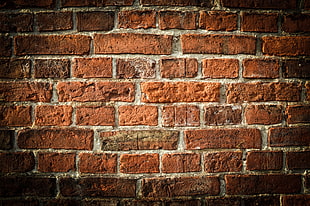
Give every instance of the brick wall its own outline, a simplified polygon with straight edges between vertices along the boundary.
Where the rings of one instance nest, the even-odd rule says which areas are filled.
[[[0,127],[0,205],[100,205],[123,206],[138,205],[175,206],[179,205],[208,206],[222,205],[301,206],[310,205],[310,81],[310,0],[117,0],[5,0],[0,2]]]

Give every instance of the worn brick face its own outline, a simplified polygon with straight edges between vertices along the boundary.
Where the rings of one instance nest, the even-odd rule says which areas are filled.
[[[252,151],[247,153],[246,164],[247,165],[246,168],[248,170],[281,170],[283,165],[283,152],[279,151]]]
[[[55,4],[55,0],[31,0],[27,1],[19,0],[3,0],[1,3],[0,8],[7,8],[11,9],[24,8],[37,8],[35,7],[42,8],[47,8],[49,9],[54,8]]]
[[[200,1],[194,0],[172,0],[174,1],[166,0],[141,0],[141,4],[145,6],[180,6],[207,6],[207,7],[211,5],[209,0],[198,0]]]
[[[209,152],[204,155],[204,163],[205,171],[209,173],[222,172],[237,172],[241,171],[242,167],[242,152]]]
[[[0,45],[1,43],[2,47],[0,47],[0,56],[4,57],[8,57],[11,56],[12,52],[11,45],[12,47],[12,39],[10,37],[2,35],[0,35]]]
[[[70,76],[70,61],[67,59],[36,59],[34,62],[34,77],[37,78],[69,78]]]
[[[166,78],[171,78],[169,79],[176,78],[184,78],[184,77],[188,78],[197,76],[198,70],[198,63],[197,59],[191,58],[162,58],[160,61],[160,67],[161,77]]]
[[[309,169],[310,167],[309,158],[310,160],[310,151],[303,151],[301,152],[288,152],[286,155],[286,164],[289,170],[290,169]]]
[[[76,108],[76,124],[79,125],[87,125],[100,126],[98,125],[105,126],[114,126],[114,120],[115,112],[114,107],[108,106],[103,107],[101,106],[80,106]]]
[[[304,123],[310,123],[310,106],[308,105],[291,105],[287,107],[286,110],[285,114],[287,115],[287,121],[289,124]]]
[[[0,132],[0,149],[3,150],[8,150],[12,148],[13,146],[14,130],[5,130],[1,129]]]
[[[65,106],[54,106],[44,105],[40,105],[35,107],[35,123],[36,125],[45,126],[67,126],[71,125],[72,121],[72,112],[73,110],[71,106],[63,105]]]
[[[282,199],[282,205],[285,206],[295,205],[297,206],[308,205],[310,202],[310,195],[306,194],[301,194],[303,195],[291,195],[283,196]]]
[[[96,12],[92,11],[94,12],[81,12],[77,13],[77,27],[78,31],[108,31],[113,29],[114,25],[114,12]]]
[[[154,60],[147,58],[131,58],[129,59],[118,59],[116,60],[117,70],[117,78],[124,79],[132,79],[147,78],[145,79],[151,78],[155,78],[156,68],[156,63]]]
[[[162,157],[162,172],[167,173],[182,173],[193,172],[197,172],[201,171],[200,161],[200,154],[196,153],[175,153],[171,154],[164,154]]]
[[[38,171],[43,172],[64,172],[75,171],[75,158],[76,154],[74,153],[39,153],[38,156]]]
[[[134,0],[109,0],[105,1],[99,0],[62,0],[62,6],[65,7],[80,7],[85,6],[94,7],[111,6],[129,6],[133,4]]]
[[[224,31],[230,31],[237,30],[237,17],[238,17],[236,13],[223,12],[219,11],[201,11],[200,14],[199,23],[199,27],[203,29],[209,30]]]
[[[266,125],[273,124],[281,123],[282,121],[282,107],[279,105],[248,105],[245,110],[245,114],[246,122],[249,124],[262,124]]]
[[[288,59],[283,62],[282,70],[284,78],[310,78],[310,59]]]
[[[99,153],[89,154],[91,153],[80,153],[79,156],[79,169],[81,173],[116,173],[117,169],[117,154]]]
[[[178,11],[160,11],[159,14],[159,28],[163,30],[172,29],[181,29],[192,30],[197,28],[196,23],[198,17],[198,13],[194,12]]]
[[[203,59],[202,62],[202,71],[203,77],[208,78],[237,78],[239,75],[238,70],[239,72],[239,61],[236,59]]]
[[[225,125],[240,124],[242,120],[242,112],[241,107],[235,106],[234,107],[230,106],[207,106],[203,109],[205,109],[204,118],[205,116],[205,124],[208,125]]]
[[[68,30],[73,29],[73,23],[72,12],[49,12],[47,13],[40,13],[36,14],[37,24],[39,32],[40,31],[51,31]]]
[[[260,32],[276,32],[278,31],[278,27],[277,23],[278,19],[278,14],[274,13],[254,13],[242,12],[241,15],[241,31],[245,31]]]
[[[0,105],[0,126],[30,126],[32,125],[31,114],[31,106],[4,106]]]
[[[16,152],[14,153],[0,153],[0,172],[3,173],[20,172],[20,173],[24,172],[28,172],[34,169],[35,165],[35,161],[33,153],[27,152]]]
[[[0,31],[3,32],[28,32],[33,31],[33,15],[29,13],[0,13],[0,20],[1,18],[0,27]]]
[[[183,106],[164,106],[162,112],[162,122],[163,126],[169,127],[180,126],[199,126],[200,124],[200,115],[199,108],[196,106],[187,105]]]
[[[236,1],[226,0],[221,0],[221,5],[225,7],[241,8],[245,8],[264,9],[292,9],[296,8],[296,0],[283,0],[267,1],[247,0],[240,0]]]
[[[283,31],[291,33],[304,32],[310,32],[310,28],[307,26],[305,26],[310,24],[310,15],[308,14],[287,14],[289,15],[285,15],[284,18],[282,26]]]
[[[151,28],[155,28],[156,26],[156,12],[154,11],[140,11],[134,10],[132,11],[122,11],[118,14],[118,18],[119,24],[118,23],[119,28],[130,28],[134,29],[145,28],[143,29]]]
[[[120,106],[119,109],[119,124],[125,126],[143,125],[156,126],[158,123],[158,108],[155,106],[150,106],[138,105],[136,106]]]
[[[268,59],[245,59],[242,64],[244,69],[243,72],[243,77],[246,78],[272,78],[279,78],[279,71],[280,67],[279,62],[278,60]]]
[[[304,127],[300,126],[302,127],[277,127],[271,128],[269,129],[268,140],[270,146],[273,147],[297,146],[309,146],[310,144],[310,128],[308,127]]]
[[[72,75],[73,77],[82,78],[111,78],[112,76],[112,58],[75,58],[73,62],[72,71]]]
[[[120,157],[120,172],[125,173],[159,173],[159,154],[122,154]]]

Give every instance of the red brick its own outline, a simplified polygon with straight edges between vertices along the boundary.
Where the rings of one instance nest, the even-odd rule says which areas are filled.
[[[202,62],[202,71],[203,77],[208,78],[237,78],[239,75],[239,60],[237,59],[203,59]]]
[[[137,105],[135,106],[120,106],[119,109],[119,123],[121,126],[125,126],[144,125],[154,126],[158,125],[158,108],[155,106]]]
[[[227,94],[227,103],[255,102],[274,101],[299,101],[301,97],[301,85],[295,83],[273,82],[268,83],[266,82],[256,82],[254,83],[234,83],[227,85],[226,96]]]
[[[0,177],[0,197],[24,197],[28,196],[41,197],[55,197],[56,195],[56,178],[54,177],[44,177],[24,176],[4,176]]]
[[[197,59],[191,58],[162,58],[160,61],[160,67],[161,77],[164,78],[182,78],[186,77],[187,78],[196,77],[198,72],[198,63]]]
[[[173,153],[171,154],[163,154],[162,159],[162,172],[165,173],[182,173],[193,172],[197,172],[201,171],[200,160],[201,159],[200,154],[196,153]]]
[[[28,129],[22,130],[18,132],[18,141],[17,143],[20,148],[27,149],[46,149],[50,148],[55,149],[65,149],[88,150],[92,150],[93,146],[93,138],[94,132],[89,129],[81,129],[71,128],[69,129]]]
[[[72,71],[72,75],[73,77],[82,78],[111,78],[112,76],[112,58],[75,58],[73,62]]]
[[[124,131],[108,132],[104,132],[100,134],[100,138],[102,142],[102,150],[107,151],[138,150],[155,150],[159,149],[170,150],[176,150],[178,145],[179,135],[179,131],[155,130],[138,130],[134,131]]]
[[[108,11],[110,12],[93,11],[91,12],[78,12],[77,15],[77,27],[78,31],[108,31],[113,29],[114,27],[114,12]]]
[[[34,77],[37,78],[69,78],[70,76],[70,61],[67,59],[38,59],[34,60]]]
[[[285,113],[287,117],[287,121],[289,124],[304,123],[310,123],[310,106],[308,105],[289,105],[288,107],[287,105],[286,111]]]
[[[209,0],[173,0],[174,1],[168,0],[142,0],[140,1],[141,5],[146,6],[202,6],[211,7],[211,1]]]
[[[96,54],[122,54],[126,53],[131,54],[171,54],[172,50],[172,36],[166,35],[145,34],[137,33],[113,33],[109,34],[96,34],[94,38],[94,50]],[[118,42],[122,42],[121,44]]]
[[[240,172],[242,168],[242,153],[243,152],[240,151],[236,152],[209,152],[204,155],[204,163],[205,171],[209,173],[224,172]]]
[[[170,127],[179,126],[183,127],[184,126],[199,126],[200,124],[200,116],[199,107],[190,105],[182,105],[178,106],[164,106],[162,112],[162,122],[163,126]]]
[[[35,123],[36,125],[45,126],[68,126],[72,124],[72,112],[73,110],[71,106],[67,105],[59,105],[55,106],[49,105],[37,105],[35,109]]]
[[[130,102],[134,101],[134,84],[129,82],[104,82],[97,82],[59,82],[57,86],[57,90],[59,101],[62,102],[74,101],[83,102],[93,101],[94,102],[98,101],[102,102],[113,101],[119,101]]]
[[[52,85],[48,83],[40,82],[1,82],[0,85],[0,99],[3,101],[25,101],[44,102],[49,102],[52,96]]]
[[[89,54],[91,37],[82,35],[28,35],[26,36],[17,36],[14,38],[15,42],[15,54],[19,56],[21,55],[52,54],[69,54],[82,55]]]
[[[208,206],[227,206],[225,205],[234,206],[241,206],[241,198],[239,197],[215,197],[209,198],[209,197],[205,199],[205,205]]]
[[[21,8],[36,8],[34,7],[48,8],[50,9],[54,7],[55,5],[55,0],[26,0],[28,1],[22,0],[2,0],[1,5],[0,3],[0,8],[8,8],[12,9]]]
[[[50,12],[46,13],[37,13],[36,15],[36,19],[39,32],[40,31],[54,31],[65,30],[69,30],[73,29],[73,23],[72,12]]]
[[[0,172],[2,173],[21,172],[19,173],[26,172],[33,170],[35,166],[35,161],[33,153],[27,152],[15,152],[13,153],[0,153]]]
[[[266,37],[262,37],[262,51],[264,55],[285,56],[310,56],[310,37],[306,36],[284,36],[280,37],[268,36],[264,36]]]
[[[0,126],[30,126],[32,125],[31,114],[31,106],[10,106],[0,105]]]
[[[75,158],[76,154],[74,153],[42,153],[42,152],[38,154],[38,171],[43,172],[66,172],[75,171]]]
[[[150,59],[146,58],[133,58],[129,59],[118,59],[116,60],[117,74],[117,78],[123,79],[140,78],[155,78],[156,71],[155,68],[156,64],[155,60]]]
[[[281,105],[248,105],[245,110],[245,114],[246,122],[249,124],[261,124],[265,125],[281,123],[282,121],[282,109]]]
[[[0,13],[0,20],[1,18],[0,27],[0,31],[3,32],[28,32],[33,31],[33,15],[29,13]],[[1,4],[0,6],[1,8]]]
[[[283,155],[282,151],[249,151],[251,152],[247,152],[247,165],[246,169],[249,170],[280,170],[282,169],[283,161]]]
[[[191,130],[185,131],[185,139],[186,149],[210,149],[225,148],[230,149],[234,148],[238,149],[261,148],[261,135],[259,129],[248,129],[241,128],[237,129],[213,129],[195,130]]]
[[[210,30],[223,31],[230,31],[237,30],[237,21],[238,15],[235,13],[226,12],[222,11],[200,11],[199,27],[202,29]]]
[[[15,130],[6,130],[0,129],[0,150],[9,150],[13,148],[14,131]]]
[[[310,59],[288,59],[283,62],[283,76],[286,78],[310,78]]]
[[[122,154],[120,157],[120,172],[123,173],[127,173],[131,174],[138,173],[159,173],[159,154]]]
[[[79,171],[82,173],[116,173],[117,169],[117,154],[99,153],[80,153],[79,156]]]
[[[297,146],[309,146],[310,144],[310,128],[308,127],[276,127],[274,128],[270,128],[269,131],[268,141],[270,146],[273,147]]]
[[[243,62],[243,69],[244,67],[243,73],[243,77],[246,78],[279,78],[279,69],[280,67],[279,62],[278,60],[270,59],[244,59]]]
[[[282,27],[283,31],[291,33],[304,32],[310,32],[310,29],[308,25],[310,24],[310,14],[289,14],[285,15],[283,20]]]
[[[137,29],[141,28],[145,29],[150,28],[155,28],[156,26],[156,12],[154,11],[149,10],[141,11],[135,10],[132,10],[128,11],[123,11],[119,12],[118,17],[118,27],[121,28],[128,28]]]
[[[225,7],[241,8],[245,8],[264,9],[292,9],[296,8],[297,4],[296,0],[276,0],[272,1],[264,0],[239,0],[235,1],[227,0],[221,0],[221,5]]]
[[[196,176],[192,177],[176,177],[172,178],[166,177],[162,177],[148,178],[142,179],[142,189],[141,187],[143,197],[170,197],[185,196],[208,195],[216,195],[220,193],[220,188],[218,177],[210,176]]]
[[[103,197],[135,197],[136,193],[136,181],[138,180],[132,179],[117,178],[101,177],[84,177],[79,179],[67,178],[61,178],[59,184],[60,189],[60,193],[62,196],[69,197],[76,196],[91,197],[93,198],[98,197],[102,198]]]
[[[215,102],[219,101],[220,95],[220,83],[202,82],[142,82],[141,85],[142,96],[141,98],[143,102],[155,102],[159,103],[178,102]]]
[[[204,113],[205,121],[205,125],[225,125],[240,124],[242,120],[242,112],[241,107],[235,106],[207,106],[203,109],[205,109],[205,115]]]
[[[133,4],[134,0],[108,0],[104,1],[100,0],[62,0],[62,7],[77,7],[82,6],[86,7],[91,6],[99,7],[106,6],[129,6]]]
[[[244,195],[269,194],[279,194],[296,193],[300,193],[302,184],[300,175],[296,175],[274,174],[269,174],[265,175],[225,175],[226,187],[226,195]]]
[[[12,39],[10,37],[2,35],[0,35],[0,45],[3,45],[0,48],[0,56],[4,57],[8,57],[11,56],[12,52],[11,45],[12,47]]]
[[[309,169],[310,167],[310,160],[309,162],[310,156],[310,151],[304,151],[300,152],[287,152],[286,155],[286,164],[289,170],[290,169]]]
[[[159,28],[163,30],[172,29],[181,29],[192,30],[197,29],[196,22],[198,15],[196,12],[190,11],[160,11],[159,14]]]
[[[200,34],[181,34],[181,40],[182,50],[184,54],[188,54],[192,53],[197,54],[256,54],[256,39],[254,36],[238,35],[226,35],[212,34],[208,35]]]
[[[249,206],[280,206],[280,196],[255,196],[253,197],[247,197],[243,198],[244,205]]]
[[[115,114],[114,107],[110,106],[80,106],[76,108],[76,124],[79,125],[89,125],[100,126],[98,125],[105,126],[114,126],[114,118]]]
[[[282,205],[285,206],[293,206],[291,205],[298,206],[302,206],[309,205],[310,203],[310,195],[308,194],[301,194],[299,195],[294,195],[282,196]]]
[[[278,24],[277,26],[278,18],[278,14],[276,13],[254,13],[242,12],[241,15],[241,31],[256,32],[277,32],[278,30]]]

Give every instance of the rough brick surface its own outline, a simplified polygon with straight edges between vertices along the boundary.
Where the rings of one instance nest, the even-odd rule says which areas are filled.
[[[226,187],[226,193],[230,195],[251,195],[263,193],[267,191],[270,194],[285,194],[296,193],[300,192],[301,188],[301,184],[302,184],[300,175],[292,175],[272,174],[267,175],[225,175]]]
[[[238,70],[239,72],[239,61],[236,59],[203,59],[202,62],[202,71],[203,77],[208,78],[237,78],[239,75]]]
[[[215,129],[195,130],[191,130],[185,131],[185,143],[187,149],[207,149],[236,148],[240,149],[245,148],[257,148],[257,149],[261,148],[261,135],[259,130],[255,129],[245,129],[239,128],[241,129]]]
[[[72,12],[49,12],[47,13],[40,13],[36,14],[37,24],[39,32],[40,31],[49,31],[68,30],[73,29],[73,21]]]
[[[75,58],[73,62],[72,71],[72,75],[73,77],[82,78],[111,78],[112,76],[112,58]]]
[[[5,130],[1,129],[0,132],[0,149],[3,150],[8,150],[12,148],[13,146],[14,130]]]
[[[11,45],[12,47],[12,39],[10,37],[2,35],[0,35],[0,43],[2,46],[0,49],[0,56],[7,57],[11,56],[12,52]]]
[[[201,167],[200,164],[201,160],[200,154],[196,153],[174,153],[170,154],[164,154],[162,157],[162,172],[167,173],[180,173],[193,172],[197,172],[201,171]]]
[[[64,149],[91,150],[93,146],[93,131],[89,129],[77,129],[72,128],[68,129],[42,129],[38,130],[34,129],[27,129],[19,131],[18,136],[18,141],[17,143],[20,148],[29,149],[46,149],[50,148],[57,149]]]
[[[95,35],[94,40],[94,47],[95,53],[100,54],[121,54],[125,53],[132,54],[170,54],[172,51],[172,36],[164,35],[147,34],[135,33],[114,33],[110,34],[99,34]],[[122,44],[118,43],[120,42],[125,42]]]
[[[310,167],[309,158],[310,160],[310,151],[305,151],[301,152],[288,152],[286,155],[286,162],[288,169],[309,169]]]
[[[199,23],[199,27],[203,29],[209,30],[224,31],[230,31],[237,30],[237,21],[238,15],[235,13],[226,12],[218,11],[201,11],[200,14]]]
[[[99,12],[81,12],[77,13],[77,27],[78,31],[105,31],[112,30],[114,26],[114,12],[101,12],[97,11]]]
[[[159,14],[159,28],[163,30],[172,29],[181,29],[192,30],[197,28],[196,23],[198,17],[198,13],[194,12],[178,11],[179,12],[173,11],[160,11]]]
[[[71,106],[63,105],[65,106],[59,106],[41,105],[37,105],[35,109],[35,123],[36,125],[45,126],[67,126],[71,125],[72,121],[72,112],[73,110]]]
[[[308,14],[289,14],[284,16],[282,27],[283,31],[291,33],[304,32],[310,32],[310,28],[307,26],[305,26],[310,24],[310,15]]]
[[[310,82],[308,82],[305,84],[306,92],[306,100],[309,101],[310,101]]]
[[[181,6],[209,6],[211,5],[211,1],[209,0],[172,0],[174,1],[166,0],[141,0],[141,4],[145,6]]]
[[[79,156],[79,171],[82,173],[116,173],[117,169],[117,154],[99,153],[92,153],[94,154],[86,153],[80,153]]]
[[[76,7],[85,6],[94,7],[111,6],[115,6],[113,5],[120,6],[129,6],[133,4],[134,0],[108,0],[104,1],[100,0],[62,0],[62,6],[65,7]]]
[[[297,55],[304,56],[310,56],[310,49],[309,51],[310,43],[310,37],[303,36],[299,36],[297,37],[293,36],[277,37],[270,36],[266,37],[262,37],[262,51],[264,55],[275,56],[299,56]]]
[[[249,197],[243,198],[243,201],[245,205],[252,206],[260,205],[265,206],[280,206],[280,197],[277,195],[273,195],[275,196],[259,196]]]
[[[197,59],[191,58],[162,58],[160,61],[160,67],[161,77],[164,78],[171,78],[169,79],[175,78],[179,78],[188,77],[188,78],[197,76],[198,70],[198,63]]]
[[[141,28],[145,29],[150,28],[155,28],[156,26],[156,12],[151,10],[141,11],[134,10],[132,11],[123,11],[119,12],[118,17],[118,24],[119,28],[129,28],[136,29]]]
[[[59,99],[59,101],[64,102],[72,101],[85,102],[89,101],[93,102],[100,101],[119,101],[132,102],[134,99],[134,84],[127,82],[104,82],[98,81],[100,82],[59,82],[57,86],[57,90]]]
[[[33,31],[33,15],[29,13],[18,13],[20,14],[12,13],[0,13],[0,20],[1,18],[0,27],[0,31],[3,32],[28,32]]]
[[[310,59],[288,59],[283,62],[282,70],[284,78],[310,78]]]
[[[249,31],[256,32],[276,32],[278,31],[278,27],[277,23],[278,19],[278,14],[274,13],[254,13],[242,12],[241,15],[241,31],[246,31],[251,32]]]
[[[13,58],[9,59],[0,59],[0,78],[5,78],[12,79],[19,78],[17,79],[29,78],[30,76],[31,61],[27,59],[18,59]]]
[[[252,0],[240,0],[236,1],[226,0],[221,0],[221,5],[225,7],[244,8],[264,9],[292,9],[296,8],[297,4],[296,5],[297,1],[295,0],[280,0],[270,1],[262,0],[264,1]]]
[[[225,125],[240,124],[242,120],[242,112],[241,107],[235,106],[207,106],[204,108],[205,112],[204,114],[205,120],[205,124],[208,125]]]
[[[269,131],[268,137],[269,145],[273,147],[297,146],[309,146],[310,144],[310,128],[308,127],[304,127],[300,126],[302,127],[280,127],[270,128]]]
[[[175,131],[157,130],[140,130],[138,131],[127,131],[109,132],[105,132],[101,133],[102,150],[113,151],[130,150],[148,150],[157,149],[174,150],[177,148],[179,132]]]
[[[219,192],[219,181],[217,177],[205,176],[198,176],[196,177],[190,177],[168,178],[161,177],[151,178],[146,178],[142,180],[142,195],[145,197],[172,197],[183,196],[206,195],[217,195]]]
[[[204,155],[204,165],[205,171],[209,173],[224,172],[237,172],[241,171],[242,167],[242,152],[209,152]]]
[[[122,154],[120,157],[120,172],[123,173],[158,173],[159,171],[159,154]]]
[[[132,58],[128,59],[118,59],[116,60],[117,70],[117,78],[124,79],[149,78],[154,78],[155,76],[156,71],[155,69],[156,63],[154,60],[147,58]]]
[[[247,153],[246,164],[246,169],[249,170],[281,170],[283,165],[283,153],[280,151],[252,151]]]
[[[22,55],[48,54],[61,54],[65,55],[68,54],[72,54],[81,55],[88,54],[90,50],[90,42],[91,38],[89,36],[79,35],[28,35],[26,36],[17,36],[14,38],[15,44],[15,54],[19,56]]]
[[[219,83],[197,82],[146,82],[142,83],[141,82],[142,100],[144,102],[155,102],[159,103],[172,102],[214,102],[219,101],[219,93],[220,85]]]
[[[200,124],[200,115],[199,108],[196,106],[187,105],[181,106],[164,106],[162,110],[162,122],[163,126],[169,127],[180,126],[199,126]]]
[[[67,59],[36,59],[34,62],[34,77],[37,78],[69,78],[70,74],[70,61]]]
[[[310,106],[308,105],[291,105],[287,107],[286,110],[285,114],[287,115],[287,121],[289,124],[304,123],[310,123]]]
[[[268,59],[246,59],[244,60],[243,61],[243,77],[246,78],[272,78],[279,78],[279,71],[280,67],[279,62],[278,60]]]
[[[74,153],[39,153],[38,156],[38,171],[43,172],[64,172],[75,171],[75,158],[76,154]]]
[[[79,125],[88,125],[99,126],[97,125],[106,126],[114,126],[114,116],[115,114],[114,107],[108,106],[103,107],[99,106],[80,106],[76,108],[76,124]]]
[[[32,125],[31,114],[31,106],[4,106],[0,105],[0,126],[30,126]]]
[[[0,153],[0,173],[5,173],[18,172],[22,173],[24,172],[28,172],[34,169],[35,165],[35,161],[33,153],[27,152],[16,152],[14,153]]]
[[[139,105],[135,106],[120,106],[119,109],[119,124],[123,126],[127,126],[142,125],[156,126],[158,123],[158,108],[155,106],[150,106]]]
[[[240,202],[242,202],[241,198],[235,197],[231,197],[227,198],[205,198],[206,206],[211,206],[226,205],[235,206],[239,206],[243,203]]]
[[[54,8],[55,4],[55,0],[26,0],[28,1],[20,0],[3,0],[0,5],[0,8],[7,8],[11,9],[20,8],[37,8],[35,7],[44,8]]]
[[[283,82],[276,83],[272,83],[257,82],[255,83],[235,83],[227,85],[226,96],[227,94],[227,103],[255,102],[278,101],[299,101],[301,97],[300,98],[301,92],[301,85],[294,83],[281,83]]]
[[[304,195],[291,195],[283,196],[282,199],[282,205],[284,206],[288,206],[292,205],[301,206],[310,204],[310,195],[306,194],[302,194]]]
[[[279,105],[250,105],[246,107],[245,112],[245,118],[247,123],[250,124],[261,124],[265,125],[281,123],[282,121],[282,107]]]
[[[255,37],[251,36],[239,35],[222,35],[214,34],[210,35],[196,34],[182,34],[181,37],[182,50],[184,54],[188,54],[192,53],[197,54],[255,54],[256,45],[256,41]]]

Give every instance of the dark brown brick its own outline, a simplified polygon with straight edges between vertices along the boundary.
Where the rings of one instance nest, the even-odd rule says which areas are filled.
[[[246,169],[249,170],[281,170],[283,165],[283,152],[279,151],[251,151],[247,153],[247,165]]]
[[[38,7],[41,8],[45,8],[50,9],[55,7],[55,0],[18,0],[3,0],[2,2],[1,0],[0,8],[18,9],[23,8],[34,8]]]
[[[31,61],[27,59],[20,59],[12,58],[10,59],[0,59],[0,78],[5,78],[14,79],[16,78],[21,79],[26,78],[30,78],[30,75]]]
[[[110,173],[116,173],[117,171],[117,154],[103,153],[80,153],[79,156],[79,171],[82,173],[103,173],[101,174]]]
[[[2,204],[4,206],[10,206],[14,205],[15,206],[39,206],[40,204],[39,205],[39,200],[27,199],[28,200],[24,199],[9,199],[7,200],[0,200],[0,204]]]
[[[221,5],[225,7],[240,8],[244,8],[263,9],[295,9],[297,5],[297,4],[296,0],[279,0],[269,1],[261,0],[263,1],[253,0],[239,0],[235,1],[229,0],[221,0]]]
[[[32,125],[31,114],[31,106],[8,106],[0,105],[0,126],[30,126]]]
[[[70,74],[70,61],[67,59],[36,59],[34,62],[34,77],[37,78],[69,78]]]
[[[191,126],[199,126],[200,124],[200,114],[199,107],[191,105],[181,105],[179,106],[164,106],[162,112],[162,122],[163,126],[169,127],[173,127],[178,126],[176,127]]]
[[[280,206],[280,197],[278,196],[256,196],[252,197],[247,197],[243,198],[244,205],[249,206]]]
[[[176,150],[179,138],[179,132],[175,131],[155,130],[141,130],[137,131],[126,131],[108,132],[104,132],[100,134],[101,139],[102,143],[102,150],[108,151],[137,150],[155,150],[159,149],[172,150]]]
[[[34,169],[35,165],[35,161],[33,153],[27,152],[16,152],[12,153],[0,153],[0,173],[6,173],[17,172],[21,173],[30,171]]]
[[[33,31],[33,15],[29,13],[0,13],[0,20],[1,18],[0,25],[0,32],[28,32]],[[1,3],[0,6],[1,8]]]
[[[141,28],[145,29],[150,28],[155,28],[156,26],[156,12],[151,10],[145,10],[141,11],[135,10],[132,10],[128,11],[123,11],[119,12],[118,17],[118,27],[121,28],[128,28],[137,29]]]
[[[42,205],[47,206],[82,206],[82,205],[81,201],[76,200],[72,199],[51,199],[49,200],[45,200],[41,201],[42,203]]]
[[[199,26],[200,28],[208,30],[225,31],[230,31],[237,30],[237,23],[238,15],[235,13],[220,11],[200,11]]]
[[[98,0],[62,0],[62,7],[78,7],[82,6],[87,7],[94,7],[111,6],[129,6],[133,4],[134,0],[104,0],[106,1]]]
[[[159,173],[159,154],[155,153],[151,153],[153,154],[121,154],[120,157],[120,172],[123,173],[133,174],[140,173]]]
[[[82,78],[111,78],[112,76],[112,58],[75,58],[73,62],[72,71],[72,75],[73,77]]]
[[[200,6],[211,7],[211,1],[209,0],[176,0],[170,1],[172,0],[141,0],[140,3],[144,6]]]
[[[13,148],[14,131],[15,130],[6,130],[0,129],[0,150],[9,150]]]
[[[283,76],[286,78],[310,78],[310,59],[288,59],[290,60],[285,60],[283,63],[283,69],[282,67]]]
[[[292,195],[282,196],[282,206],[305,206],[310,204],[310,195],[308,194],[299,194],[301,195],[297,194],[299,195]]]
[[[12,47],[11,49],[12,43],[12,39],[8,36],[0,35],[0,45],[3,45],[0,48],[0,56],[4,57],[8,57],[11,56],[12,52]]]
[[[300,152],[287,152],[286,155],[286,164],[289,170],[290,169],[309,169],[310,167],[310,160],[309,162],[310,156],[310,151],[304,151]]]
[[[40,31],[51,31],[68,30],[73,29],[73,23],[72,12],[49,12],[47,13],[37,13],[36,16],[37,24],[39,32]]]
[[[310,144],[310,127],[277,127],[273,128],[270,128],[269,131],[268,141],[270,146],[273,147],[297,146],[309,146]]]
[[[227,206],[225,205],[234,206],[241,206],[241,198],[239,197],[217,197],[209,198],[209,197],[205,199],[205,205],[208,206]]]
[[[281,123],[282,121],[282,106],[280,105],[248,105],[245,110],[245,114],[246,122],[249,124],[260,124],[267,125]]]
[[[240,172],[242,168],[242,152],[209,152],[204,155],[204,163],[205,171],[209,173],[224,172]]]
[[[241,15],[241,31],[256,32],[277,32],[278,30],[278,24],[277,26],[278,18],[278,14],[276,13],[254,13],[242,12]]]
[[[287,117],[287,121],[289,124],[304,123],[310,123],[310,105],[289,105],[288,107],[287,105],[286,111],[285,113]]]
[[[227,125],[240,124],[242,120],[242,112],[241,107],[237,106],[207,106],[203,109],[205,109],[204,118],[205,116],[205,124],[208,125]]]
[[[155,69],[156,63],[154,60],[146,58],[133,58],[131,59],[118,59],[116,60],[117,68],[117,78],[123,79],[140,78],[155,78],[156,71]]]
[[[198,18],[198,13],[191,11],[160,11],[159,14],[159,28],[163,30],[172,29],[183,29],[190,30],[197,29],[196,22]]]
[[[198,63],[197,59],[191,58],[162,58],[160,61],[160,67],[161,77],[166,78],[185,78],[196,77],[198,72]]]
[[[81,129],[72,128],[68,129],[28,129],[22,130],[18,132],[18,141],[17,143],[20,148],[29,149],[46,149],[50,148],[57,149],[66,149],[87,150],[91,150],[93,147],[93,134],[94,134],[93,130],[87,129]]]
[[[201,157],[200,154],[196,153],[171,153],[167,154],[163,154],[162,159],[162,172],[165,173],[180,173],[197,172],[201,171],[201,167],[200,165],[201,161]]]
[[[108,31],[113,29],[114,25],[114,12],[109,12],[94,11],[90,12],[78,12],[77,15],[77,27],[78,31]]]
[[[38,171],[43,172],[66,172],[75,171],[75,159],[76,154],[74,153],[44,153],[40,152],[39,154],[38,152]]]
[[[261,148],[261,135],[259,129],[250,129],[240,128],[238,129],[213,129],[195,130],[191,130],[185,131],[185,139],[186,149],[194,150],[195,149],[208,149],[225,148],[229,149],[234,148],[242,149],[240,148],[257,148],[257,149]]]
[[[310,32],[310,29],[308,25],[310,24],[310,14],[303,14],[297,13],[299,14],[290,14],[284,15],[282,26],[283,31],[291,33],[304,32]]]

